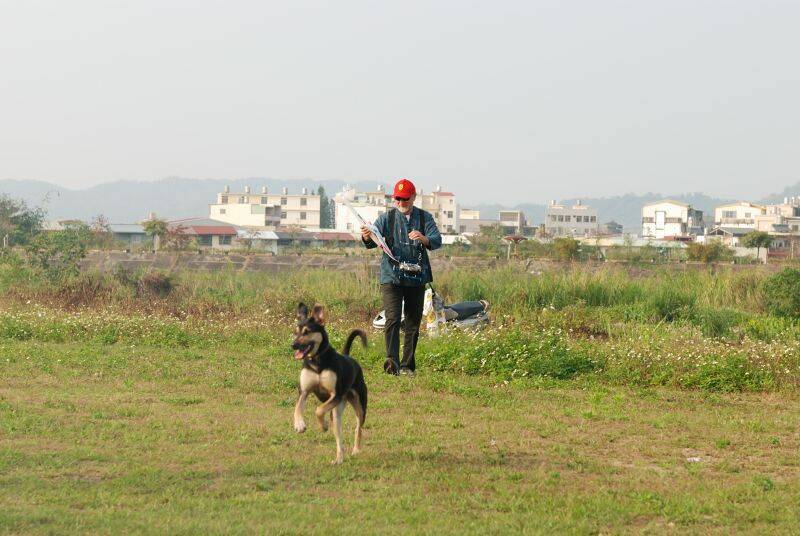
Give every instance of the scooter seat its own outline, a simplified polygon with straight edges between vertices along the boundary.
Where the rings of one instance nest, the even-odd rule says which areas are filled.
[[[468,301],[445,306],[457,313],[456,320],[462,320],[468,318],[474,315],[485,311],[485,307],[483,303],[479,301]]]

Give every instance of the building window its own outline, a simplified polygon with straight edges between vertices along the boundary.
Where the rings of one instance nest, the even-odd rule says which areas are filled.
[[[459,233],[463,233],[466,232],[466,225],[460,225],[459,228]]]
[[[268,204],[268,197],[266,197],[262,196],[260,202],[264,205]]]
[[[569,215],[565,215],[564,217],[564,221],[566,222],[570,222],[571,220],[571,216]]]
[[[722,215],[723,218],[734,219],[736,218],[736,211],[724,211],[723,210]]]
[[[550,221],[555,222],[557,221],[557,219],[556,215],[551,215],[549,216],[550,220]]]
[[[562,215],[558,215],[558,222],[563,222],[564,220],[564,216]]]
[[[219,236],[219,241],[220,245],[230,245],[231,243],[231,236],[229,235]]]
[[[285,197],[281,197],[280,205],[285,206],[287,205],[287,198]]]
[[[226,209],[222,208],[220,209],[219,210],[219,214],[226,214]]]
[[[228,202],[228,196],[221,196],[221,203],[223,204],[227,204]]]
[[[200,235],[197,237],[197,241],[198,245],[203,246],[211,246],[212,244],[212,236],[210,235]]]
[[[303,206],[307,206],[307,198],[303,197],[300,200],[300,205]]]
[[[451,218],[453,217],[453,213],[452,211],[448,211],[447,214],[447,218]]]
[[[592,223],[595,223],[596,221],[596,216],[591,216],[590,219]]]
[[[306,220],[307,217],[307,213],[305,212],[300,212],[300,220]]]
[[[578,215],[577,217],[576,215],[576,222],[580,223],[581,222],[583,221],[583,216]]]
[[[286,219],[287,215],[288,214],[284,211],[282,211],[281,214],[281,219]]]

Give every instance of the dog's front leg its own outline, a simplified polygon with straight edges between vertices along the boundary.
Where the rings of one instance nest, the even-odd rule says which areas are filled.
[[[301,433],[306,432],[306,425],[304,421],[303,414],[305,407],[306,402],[309,392],[307,391],[301,391],[295,408],[294,415],[294,428],[296,432]]]
[[[315,414],[317,418],[319,424],[322,431],[328,431],[328,425],[325,419],[325,415],[336,407],[337,404],[335,391],[331,394],[329,399],[322,404],[315,410]]]

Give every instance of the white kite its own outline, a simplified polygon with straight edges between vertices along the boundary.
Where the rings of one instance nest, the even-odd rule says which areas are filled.
[[[342,199],[340,200],[356,217],[361,225],[365,226],[369,229],[372,236],[372,240],[395,262],[399,262],[392,253],[391,251],[377,227],[372,223],[365,220],[348,201]]]

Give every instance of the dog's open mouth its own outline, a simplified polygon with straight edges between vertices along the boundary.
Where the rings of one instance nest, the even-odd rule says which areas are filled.
[[[305,358],[311,350],[313,348],[313,344],[309,344],[296,349],[295,348],[294,358],[297,360],[301,360]]]

